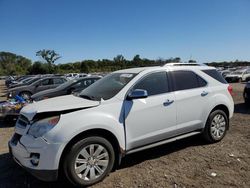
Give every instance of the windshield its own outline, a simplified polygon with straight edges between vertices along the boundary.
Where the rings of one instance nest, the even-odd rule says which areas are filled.
[[[33,78],[27,81],[28,82],[24,83],[28,85],[31,84],[41,78],[38,77],[37,78]]]
[[[70,80],[62,84],[61,84],[57,87],[55,88],[59,89],[63,89],[66,88],[76,82],[78,80],[73,79],[75,80]]]
[[[107,100],[113,97],[125,86],[134,78],[136,74],[128,73],[112,73],[114,74],[110,74],[101,79],[82,91],[79,96],[85,98],[92,100],[99,100],[104,99],[102,100]]]

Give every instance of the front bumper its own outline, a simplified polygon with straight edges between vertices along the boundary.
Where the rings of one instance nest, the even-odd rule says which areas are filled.
[[[16,163],[18,164],[27,171],[35,177],[40,180],[45,181],[56,181],[58,177],[58,170],[39,170],[27,167],[22,165],[22,163],[13,155],[12,150],[11,144],[9,141],[9,152],[13,158]]]
[[[56,143],[50,143],[43,138],[35,138],[26,134],[29,128],[29,124],[25,128],[18,125],[19,120],[18,119],[15,129],[15,133],[12,138],[9,142],[9,149],[10,153],[15,161],[34,176],[41,180],[46,181],[53,181],[57,180],[58,176],[58,171],[60,158],[62,151],[62,144]],[[38,163],[35,163],[31,160],[34,160],[34,156],[37,156]]]

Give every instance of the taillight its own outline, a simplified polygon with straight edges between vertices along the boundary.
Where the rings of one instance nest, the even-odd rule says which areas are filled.
[[[232,96],[233,94],[233,89],[231,85],[229,85],[227,89],[228,89],[228,91]]]

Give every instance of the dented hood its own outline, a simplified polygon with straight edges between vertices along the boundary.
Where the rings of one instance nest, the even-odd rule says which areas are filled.
[[[89,100],[74,96],[75,95],[67,95],[65,96],[57,97],[44,100],[37,102],[36,102],[29,104],[22,109],[20,113],[25,116],[30,120],[32,120],[35,115],[40,113],[57,112],[70,110],[74,110],[88,108],[97,106],[101,103],[99,101],[95,101]]]

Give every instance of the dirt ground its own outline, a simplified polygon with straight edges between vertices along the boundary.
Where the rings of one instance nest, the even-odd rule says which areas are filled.
[[[199,136],[185,139],[141,152],[129,155],[123,159],[121,167],[111,174],[102,182],[94,186],[95,188],[112,187],[172,187],[176,188],[181,187],[242,187],[250,188],[250,109],[243,104],[242,92],[245,84],[236,83],[232,85],[234,90],[235,112],[233,117],[230,123],[231,127],[226,136],[221,142],[207,146]],[[27,173],[12,160],[8,152],[7,143],[13,133],[13,126],[2,123],[0,126],[0,187],[34,187],[38,188],[53,187],[68,187],[70,186],[61,181],[50,183],[43,182],[38,180]],[[0,93],[4,93],[3,82],[0,81]]]

